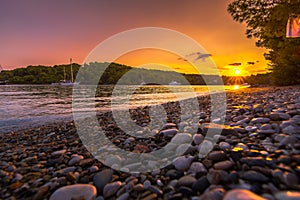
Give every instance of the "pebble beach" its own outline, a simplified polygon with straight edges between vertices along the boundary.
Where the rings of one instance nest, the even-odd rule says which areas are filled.
[[[105,157],[101,162],[92,155],[81,141],[73,121],[46,125],[20,131],[0,134],[0,199],[69,200],[116,199],[121,200],[138,199],[149,200],[153,199],[170,200],[180,199],[211,200],[291,200],[300,199],[300,86],[287,87],[249,88],[227,92],[227,104],[225,122],[221,125],[216,121],[211,121],[210,101],[208,96],[198,97],[201,104],[201,112],[191,113],[191,118],[196,116],[198,125],[196,133],[192,133],[187,119],[184,123],[178,119],[178,112],[171,113],[179,108],[176,102],[165,104],[164,108],[170,113],[166,122],[160,130],[150,130],[150,136],[147,140],[139,139],[123,134],[119,134],[109,113],[103,113],[99,115],[100,123],[106,131],[107,138],[117,146],[127,151],[138,153],[147,153],[161,148],[170,142],[174,142],[174,152],[182,153],[163,168],[145,173],[130,173],[125,170],[116,170],[106,167],[112,164],[124,166],[125,159],[117,156]],[[216,138],[216,144],[206,139],[206,134],[209,129],[218,129],[222,134]],[[148,122],[147,114],[141,115],[135,110],[132,114],[141,125]],[[206,147],[211,145],[211,151],[203,157],[198,155],[205,142]],[[141,165],[151,165],[140,160]],[[186,151],[182,152],[183,146]]]

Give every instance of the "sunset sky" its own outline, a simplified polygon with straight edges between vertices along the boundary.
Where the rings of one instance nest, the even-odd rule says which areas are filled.
[[[104,40],[120,32],[139,27],[161,27],[171,29],[182,33],[194,39],[205,48],[208,54],[212,54],[212,58],[223,75],[234,75],[238,73],[246,75],[266,72],[267,64],[262,54],[267,50],[255,47],[255,41],[245,38],[245,25],[234,22],[226,10],[229,0],[143,0],[114,0],[110,1],[100,0],[66,0],[62,1],[56,0],[47,1],[29,0],[24,1],[10,0],[0,0],[0,63],[4,69],[10,69],[32,65],[51,65],[67,63],[72,56],[74,62],[81,64],[93,49]],[[172,67],[179,72],[192,73],[186,62],[164,52],[147,50],[132,52],[122,56],[116,61],[123,64],[137,66],[144,64],[157,62]]]

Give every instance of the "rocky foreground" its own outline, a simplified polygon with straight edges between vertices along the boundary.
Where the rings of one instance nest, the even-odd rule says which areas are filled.
[[[9,133],[0,135],[0,199],[38,199],[64,200],[71,199],[75,200],[92,199],[117,199],[121,200],[132,199],[164,199],[235,200],[254,199],[283,200],[300,199],[300,88],[296,87],[289,88],[269,88],[258,90],[248,89],[227,94],[227,105],[225,125],[219,125],[217,120],[210,124],[210,115],[209,98],[201,98],[202,103],[206,102],[199,113],[192,113],[199,117],[199,127],[196,134],[190,134],[189,122],[180,122],[176,116],[169,116],[168,120],[163,129],[158,131],[151,130],[151,136],[147,141],[119,133],[107,113],[100,116],[103,128],[108,127],[107,136],[115,145],[128,151],[139,153],[150,152],[161,148],[169,142],[174,142],[174,153],[182,153],[183,145],[187,150],[162,169],[146,173],[126,173],[111,169],[92,157],[80,140],[73,122],[51,125],[13,133]],[[125,162],[122,157],[112,156],[104,158],[103,163],[117,165]],[[221,137],[206,139],[206,134],[209,129],[222,130]],[[204,142],[206,146],[212,145],[212,151],[203,158],[198,154]],[[176,108],[176,104],[167,107],[171,110]],[[188,144],[182,144],[187,139],[193,141]],[[140,161],[141,166],[151,164]],[[212,143],[213,139],[217,139],[216,145]],[[126,165],[129,172],[132,165]],[[142,120],[141,123],[148,123]]]

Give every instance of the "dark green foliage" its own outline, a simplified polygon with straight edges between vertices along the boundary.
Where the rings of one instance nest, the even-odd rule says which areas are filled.
[[[201,85],[216,85],[229,84],[233,84],[231,80],[236,79],[233,77],[228,77],[224,76],[221,78],[215,75],[180,74],[180,73],[169,71],[151,70],[147,69],[135,68],[115,63],[100,63],[95,62],[86,64],[82,67],[77,64],[72,64],[75,78],[80,68],[80,78],[79,76],[75,79],[82,84],[96,84],[94,83],[103,84],[126,84],[130,85],[135,84],[140,84],[143,80],[145,83],[164,84],[168,84],[174,80],[182,84]],[[49,84],[63,80],[63,69],[66,68],[66,79],[70,81],[70,65],[56,65],[52,67],[46,66],[29,66],[26,68],[20,68],[9,71],[8,70],[0,72],[0,81],[8,81],[9,84]],[[270,74],[261,74],[259,75],[251,76],[243,78],[243,82],[247,82],[253,85],[261,85],[270,84]],[[182,81],[186,79],[186,82]]]
[[[139,84],[143,82],[158,84],[168,84],[174,80],[183,84],[204,85],[206,84],[219,85],[223,83],[221,81],[217,82],[216,80],[221,80],[219,77],[211,75],[182,74],[170,71],[151,70],[136,68],[114,63],[100,63],[92,62],[94,63],[85,64],[83,68],[77,64],[73,64],[74,77],[76,77],[79,69],[81,68],[80,75],[76,80],[83,84],[117,84],[115,83],[124,84]],[[56,65],[52,67],[46,66],[29,66],[26,68],[20,68],[8,71],[2,71],[0,74],[0,81],[8,81],[9,84],[50,84],[64,79],[63,74],[64,66],[66,70],[66,79],[70,81],[70,65]],[[182,80],[186,80],[185,84]]]
[[[0,81],[8,81],[9,84],[50,84],[54,82],[57,82],[64,79],[63,67],[65,66],[66,70],[66,79],[69,80],[71,75],[70,72],[70,65],[61,65],[59,66],[50,67],[48,66],[29,66],[25,68],[19,68],[12,70],[6,70],[1,72],[0,75]],[[75,76],[78,71],[80,66],[77,64],[73,64],[73,71]]]
[[[80,75],[77,80],[82,84],[92,84],[96,83],[101,84],[119,84],[130,85],[139,84],[143,82],[150,84],[168,84],[174,80],[179,82],[184,83],[180,81],[186,79],[188,84],[199,85],[204,85],[205,82],[202,76],[198,75],[186,74],[182,74],[175,72],[169,71],[153,70],[138,68],[134,68],[127,66],[115,63],[88,63],[90,64],[85,64],[83,68],[81,68]],[[211,78],[214,76],[207,76]]]
[[[253,86],[258,85],[271,85],[272,83],[272,74],[270,73],[266,73],[268,74],[261,74],[253,75],[245,77],[245,82],[246,82]]]
[[[274,83],[278,85],[287,85],[300,84],[300,38],[286,38],[286,26],[290,14],[300,14],[300,0],[246,0],[242,1],[238,0],[234,0],[228,7],[228,12],[230,13],[234,20],[241,22],[245,22],[247,26],[246,34],[249,39],[253,37],[257,39],[257,46],[266,48],[270,51],[265,56],[267,60],[271,61],[270,66],[269,66],[272,73],[271,77]]]

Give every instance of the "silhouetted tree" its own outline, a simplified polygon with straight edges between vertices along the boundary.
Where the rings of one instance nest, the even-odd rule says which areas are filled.
[[[257,38],[256,46],[267,48],[270,51],[265,55],[266,59],[271,61],[270,68],[272,71],[272,77],[275,84],[282,85],[300,84],[300,38],[286,38],[286,26],[288,19],[291,14],[300,14],[300,0],[242,0],[244,1],[236,0],[230,3],[227,9],[233,18],[235,20],[241,23],[246,23],[247,27],[246,34],[247,38]]]

